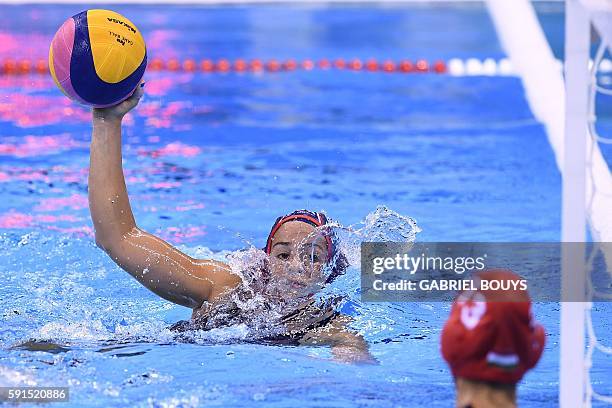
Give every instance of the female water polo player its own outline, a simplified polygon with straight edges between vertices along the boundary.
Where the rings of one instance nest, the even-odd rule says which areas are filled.
[[[531,311],[531,302],[527,290],[494,291],[490,290],[469,293],[462,293],[454,303],[449,317],[443,329],[441,340],[442,355],[449,365],[455,379],[456,393],[456,407],[461,408],[516,408],[516,386],[527,371],[536,365],[543,351],[545,340],[544,328],[534,321]],[[477,279],[504,281],[520,281],[520,277],[512,272],[505,270],[491,270],[477,274]]]
[[[207,329],[243,322],[253,318],[251,309],[245,313],[235,302],[258,296],[266,296],[267,305],[281,306],[260,309],[260,313],[286,311],[278,317],[284,330],[269,333],[268,340],[296,344],[330,345],[335,358],[345,361],[371,361],[367,346],[363,338],[347,329],[348,318],[337,313],[332,303],[323,306],[315,304],[311,297],[316,291],[342,273],[346,266],[345,259],[339,251],[331,228],[325,228],[328,219],[322,214],[302,210],[278,218],[269,234],[262,263],[249,272],[232,270],[227,264],[218,261],[194,259],[159,238],[140,229],[136,224],[130,205],[122,168],[121,139],[121,122],[125,114],[137,105],[143,93],[143,83],[129,99],[113,107],[93,110],[93,129],[91,147],[89,182],[89,205],[95,232],[96,243],[120,266],[146,287],[165,299],[193,310],[191,321],[177,323],[173,329],[179,332],[189,329]]]

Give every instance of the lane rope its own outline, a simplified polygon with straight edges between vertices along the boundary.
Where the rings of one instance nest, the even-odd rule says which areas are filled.
[[[504,58],[499,60],[489,58],[482,60],[476,58],[462,59],[455,58],[447,61],[439,60],[431,62],[423,59],[415,60],[406,59],[398,61],[388,59],[380,61],[375,59],[323,59],[317,60],[307,59],[299,61],[294,59],[283,60],[241,59],[232,60],[226,59],[205,59],[201,60],[189,59],[182,60],[174,58],[165,60],[160,58],[154,58],[149,61],[147,69],[152,72],[228,73],[232,72],[243,73],[281,72],[323,70],[335,70],[416,74],[447,74],[453,76],[517,76],[509,59]],[[49,74],[48,63],[46,59],[28,59],[6,58],[0,60],[0,75],[10,75]],[[612,59],[603,59],[600,63],[599,73],[612,73]],[[557,61],[561,68],[563,62]]]

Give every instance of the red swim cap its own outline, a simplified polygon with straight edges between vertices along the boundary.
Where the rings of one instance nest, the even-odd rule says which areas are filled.
[[[277,218],[268,236],[265,248],[264,249],[267,255],[271,254],[272,240],[275,234],[284,223],[291,221],[298,221],[306,223],[317,228],[327,224],[329,222],[323,213],[313,212],[306,210],[298,210],[288,214]],[[326,232],[323,233],[327,243],[328,261],[331,260],[335,252],[334,244],[330,235]]]
[[[531,302],[527,290],[494,291],[493,290],[460,293],[454,303],[449,318],[444,327],[441,338],[441,353],[449,365],[454,376],[479,381],[487,381],[510,384],[516,384],[527,371],[536,365],[543,351],[545,336],[543,327],[535,322],[531,313]],[[519,276],[508,270],[491,270],[475,275],[482,280],[515,281],[522,280]]]

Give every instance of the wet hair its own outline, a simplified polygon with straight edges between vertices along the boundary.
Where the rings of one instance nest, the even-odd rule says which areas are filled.
[[[272,246],[272,238],[281,226],[285,223],[291,221],[297,221],[304,222],[321,230],[324,237],[327,243],[327,252],[328,250],[326,265],[330,267],[331,271],[325,283],[330,283],[345,272],[348,266],[348,261],[345,255],[339,250],[337,237],[331,227],[324,228],[329,224],[328,218],[322,213],[305,210],[296,210],[289,214],[277,218],[272,227],[267,239],[266,245],[264,249],[267,255],[270,255]]]

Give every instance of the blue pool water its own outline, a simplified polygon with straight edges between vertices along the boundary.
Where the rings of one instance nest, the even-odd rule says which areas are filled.
[[[263,243],[276,216],[298,208],[323,210],[336,221],[356,227],[380,205],[416,220],[421,228],[418,241],[558,241],[560,237],[560,178],[543,127],[533,118],[518,77],[459,77],[313,70],[261,75],[235,74],[146,73],[146,97],[124,125],[124,168],[134,214],[140,227],[158,235],[194,256],[222,258],[226,252]],[[451,406],[454,396],[452,377],[439,352],[439,334],[450,307],[447,303],[362,304],[353,287],[344,288],[356,307],[355,318],[379,366],[347,365],[333,362],[328,348],[265,346],[227,340],[241,337],[229,329],[214,333],[200,344],[176,343],[167,327],[191,312],[154,296],[118,267],[94,244],[87,201],[87,174],[90,133],[89,112],[65,99],[46,76],[0,77],[0,277],[0,385],[69,385],[73,406],[405,406]],[[220,7],[116,6],[116,10],[130,17],[144,33],[150,58],[323,58],[434,59],[504,57],[492,25],[482,4],[423,6],[248,6]],[[0,58],[45,57],[50,39],[62,21],[85,6],[1,6]],[[558,391],[559,303],[534,304],[535,314],[548,331],[544,357],[519,388],[519,404],[524,407],[556,406]],[[555,7],[542,9],[540,15],[557,54],[561,55],[563,14]],[[612,394],[610,358],[596,353],[591,377],[596,391]],[[610,336],[609,304],[597,304],[594,312],[597,330],[604,343]],[[52,341],[63,346],[49,353],[14,347],[31,339]],[[609,105],[600,125],[610,130]]]

